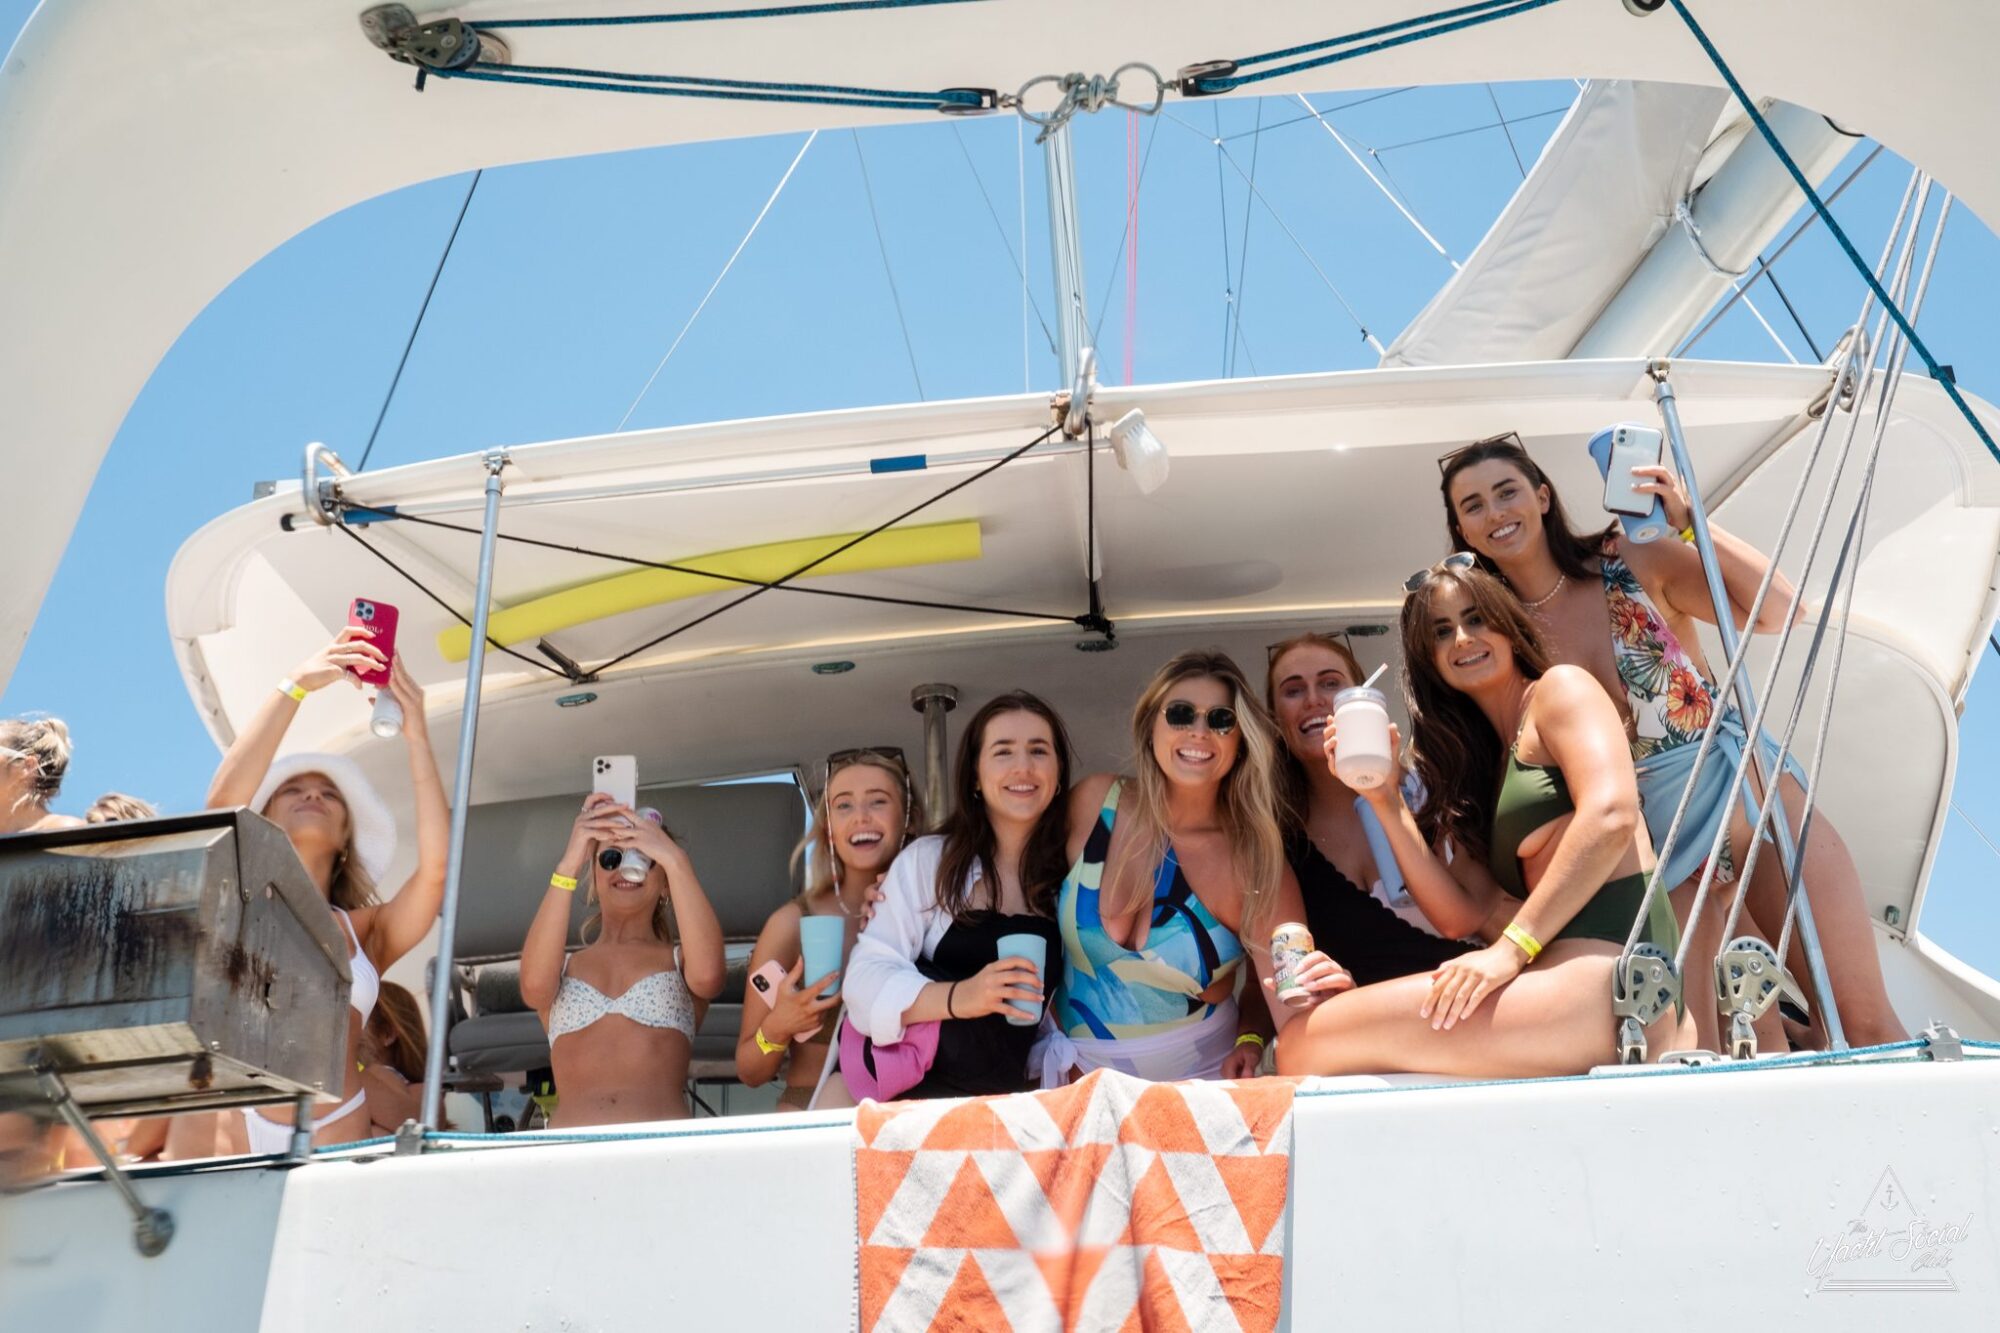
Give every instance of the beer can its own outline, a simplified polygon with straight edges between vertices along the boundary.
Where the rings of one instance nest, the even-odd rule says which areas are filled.
[[[1310,1004],[1314,996],[1301,984],[1297,971],[1315,947],[1310,931],[1302,923],[1286,922],[1273,929],[1271,940],[1271,958],[1277,997],[1287,1005],[1295,1008]]]

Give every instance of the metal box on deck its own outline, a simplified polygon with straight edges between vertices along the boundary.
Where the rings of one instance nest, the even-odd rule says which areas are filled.
[[[246,809],[0,838],[0,1083],[30,1098],[28,1073],[39,1049],[68,1084],[79,1105],[94,1116],[286,1101],[301,1092],[338,1092],[343,1081],[351,979],[346,938],[281,829]]]

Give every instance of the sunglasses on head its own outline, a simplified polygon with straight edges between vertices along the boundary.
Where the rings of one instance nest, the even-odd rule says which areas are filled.
[[[1454,552],[1435,564],[1413,574],[1404,581],[1405,593],[1413,593],[1419,590],[1432,578],[1447,572],[1462,572],[1475,566],[1478,558],[1471,552]]]
[[[1471,452],[1499,444],[1510,444],[1513,449],[1521,453],[1526,454],[1525,447],[1517,432],[1509,431],[1481,439],[1448,451],[1437,460],[1441,475],[1449,473],[1459,460]]]
[[[18,760],[28,760],[34,758],[30,754],[7,746],[0,746],[0,756]]]
[[[886,760],[901,773],[907,776],[908,768],[904,753],[898,746],[871,746],[838,750],[827,755],[825,762],[825,776],[828,781],[837,773],[846,767],[859,763],[879,763]]]
[[[1172,729],[1185,731],[1193,728],[1199,718],[1205,722],[1208,730],[1217,735],[1229,735],[1235,729],[1238,719],[1235,710],[1226,706],[1218,706],[1203,710],[1183,699],[1166,703],[1162,711],[1163,718]]]

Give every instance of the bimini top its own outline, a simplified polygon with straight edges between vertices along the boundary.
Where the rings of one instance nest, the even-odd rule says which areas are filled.
[[[0,480],[35,502],[9,506],[8,578],[0,586],[0,684],[9,675],[106,446],[168,346],[214,296],[264,254],[333,212],[400,187],[480,166],[804,128],[926,118],[933,110],[623,96],[434,79],[426,92],[361,34],[359,0],[299,0],[250,6],[229,0],[100,0],[42,6],[0,69]],[[507,32],[518,65],[631,69],[885,89],[1016,88],[1041,74],[1106,74],[1135,59],[1169,73],[1190,64],[1274,51],[1435,11],[1436,0],[1271,0],[1225,7],[1198,0],[994,0],[725,21]],[[1694,9],[1753,94],[1808,105],[1868,133],[1939,178],[1985,219],[2000,211],[2000,165],[1985,130],[2000,120],[2000,85],[1990,76],[1989,7],[1974,0],[1936,0],[1915,20],[1887,22],[1872,0],[1700,1]],[[1715,84],[1717,73],[1671,10],[1640,19],[1612,0],[1553,0],[1492,23],[1251,84],[1255,92],[1582,76]],[[454,11],[470,19],[658,11],[659,0],[482,0]],[[739,0],[713,0],[708,9],[745,8]]]

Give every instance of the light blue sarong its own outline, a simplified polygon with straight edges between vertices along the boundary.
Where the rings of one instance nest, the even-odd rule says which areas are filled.
[[[1735,787],[1748,736],[1741,715],[1733,706],[1725,713],[1701,771],[1682,828],[1667,861],[1663,884],[1671,890],[1699,872],[1727,808],[1728,793],[1737,789],[1746,821],[1755,820],[1758,801],[1754,782]],[[1648,756],[1636,763],[1643,812],[1656,853],[1664,840],[1699,750],[1698,739]],[[1741,863],[1740,853],[1725,841],[1717,881],[1732,882]],[[1795,755],[1786,753],[1784,768],[1803,788],[1808,778]],[[1776,764],[1778,745],[1767,733],[1760,747],[1767,771]],[[1782,805],[1774,813],[1783,818]]]

